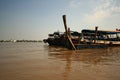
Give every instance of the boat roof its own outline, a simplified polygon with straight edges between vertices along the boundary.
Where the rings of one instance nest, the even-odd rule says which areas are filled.
[[[101,34],[105,34],[103,35],[108,34],[118,34],[119,33],[120,35],[120,31],[108,31],[102,30],[98,30],[97,33]],[[83,35],[85,33],[94,34],[95,32],[95,30],[85,29],[83,29],[82,31]]]

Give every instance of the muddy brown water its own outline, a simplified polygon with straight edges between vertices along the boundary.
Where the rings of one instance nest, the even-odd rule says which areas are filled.
[[[51,47],[46,44],[37,42],[36,43],[32,42],[24,43],[26,42],[15,43],[7,42],[5,43],[0,43],[0,80],[120,80],[120,47],[114,47],[106,49],[85,49],[73,51],[74,50],[69,50],[65,48],[55,47]]]

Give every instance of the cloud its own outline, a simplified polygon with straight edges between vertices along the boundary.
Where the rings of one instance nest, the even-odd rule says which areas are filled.
[[[69,2],[69,6],[73,8],[75,8],[79,7],[80,3],[81,4],[79,0],[72,0]]]
[[[112,7],[111,9],[113,12],[120,13],[120,7]]]
[[[117,5],[117,1],[116,3],[115,0],[98,0],[98,4],[97,2],[96,4],[92,11],[88,14],[88,13],[84,15],[84,17],[83,21],[91,24],[97,24],[101,23],[107,19],[113,17],[117,15],[119,15],[120,11],[120,5]]]
[[[101,22],[102,20],[110,16],[110,13],[109,12],[100,10],[101,11],[97,11],[92,14],[86,14],[84,17],[84,21],[89,23],[93,23],[92,24]]]

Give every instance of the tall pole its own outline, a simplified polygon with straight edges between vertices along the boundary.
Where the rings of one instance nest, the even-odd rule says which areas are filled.
[[[63,15],[63,21],[65,29],[66,35],[68,34],[68,30],[66,20],[66,15]]]
[[[97,25],[95,28],[95,32],[94,43],[96,43],[97,33],[98,29]]]

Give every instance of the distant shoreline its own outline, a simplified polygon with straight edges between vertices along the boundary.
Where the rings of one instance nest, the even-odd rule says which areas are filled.
[[[0,42],[42,42],[42,40],[0,40]]]

